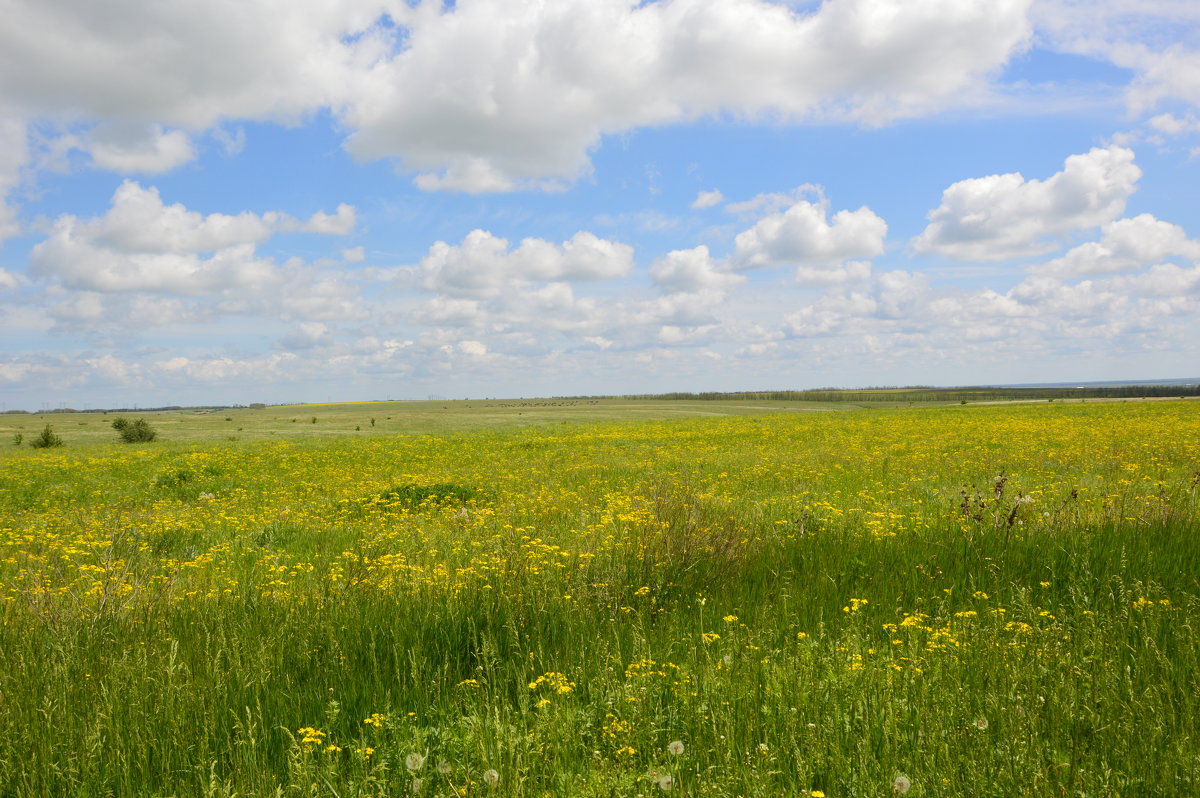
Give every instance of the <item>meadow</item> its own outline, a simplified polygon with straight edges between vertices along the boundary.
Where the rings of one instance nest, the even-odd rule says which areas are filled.
[[[154,443],[121,444],[104,414],[0,415],[0,795],[7,796],[755,796],[1188,796],[1200,791],[1200,400],[873,407],[785,402],[545,401],[351,404],[141,414],[161,433]],[[34,451],[27,442],[49,422],[67,445]]]

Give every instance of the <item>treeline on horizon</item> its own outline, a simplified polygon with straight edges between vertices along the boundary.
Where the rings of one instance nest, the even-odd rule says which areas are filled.
[[[160,412],[190,410],[188,411],[214,411],[238,409],[263,409],[269,406],[264,403],[256,403],[245,405],[241,404],[229,405],[210,405],[188,406],[172,405],[153,407],[91,408],[82,410],[65,407],[34,411],[19,409],[4,410],[0,415],[8,414],[33,415],[64,414],[97,414],[122,413]]]
[[[881,386],[856,389],[828,388],[793,390],[723,392],[672,392],[653,394],[587,395],[549,397],[558,400],[587,400],[736,401],[740,400],[765,401],[858,402],[962,402],[1014,400],[1159,398],[1200,396],[1200,382],[1104,385],[1007,387],[988,386],[933,387],[929,386]],[[247,404],[118,408],[80,410],[66,407],[34,411],[11,409],[0,411],[0,415],[22,414],[37,415],[89,413],[96,414],[173,411],[214,411],[244,409],[261,409],[278,405],[255,402]],[[496,401],[492,399],[465,399],[460,401]],[[287,406],[301,406],[307,403],[287,402]]]
[[[1013,388],[986,386],[943,388],[924,386],[894,387],[874,387],[859,389],[824,388],[798,391],[718,392],[675,392],[660,394],[637,394],[618,397],[577,397],[582,398],[621,398],[635,400],[704,400],[721,401],[742,400],[838,402],[935,402],[1096,398],[1107,399],[1200,396],[1200,384],[1129,385],[1064,387],[1027,387]]]

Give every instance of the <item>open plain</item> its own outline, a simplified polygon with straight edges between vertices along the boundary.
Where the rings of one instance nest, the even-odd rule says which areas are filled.
[[[120,443],[109,413],[0,415],[0,794],[16,796],[227,796],[557,795],[1066,796],[1196,795],[1200,784],[1200,404],[1187,400],[874,407],[794,402],[667,402],[581,399],[347,404],[139,413],[159,434],[152,443]],[[33,450],[29,444],[48,422],[65,446]]]

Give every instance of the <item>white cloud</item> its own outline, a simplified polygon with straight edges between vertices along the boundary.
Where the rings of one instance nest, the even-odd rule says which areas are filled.
[[[125,174],[134,173],[156,174],[168,171],[194,159],[195,153],[188,135],[182,130],[165,131],[159,124],[121,124],[107,123],[99,125],[89,132],[82,146],[92,157],[93,161],[98,167]]]
[[[282,348],[289,350],[304,350],[327,345],[333,341],[331,330],[323,322],[303,322],[289,331],[279,343]]]
[[[462,327],[475,325],[485,317],[483,306],[477,300],[436,296],[423,305],[415,317],[422,323],[433,326],[450,327]]]
[[[256,255],[256,247],[280,229],[335,233],[354,227],[354,209],[342,204],[334,216],[319,213],[306,223],[275,212],[260,215],[245,211],[235,216],[218,213],[203,215],[178,204],[164,205],[156,188],[146,188],[127,180],[115,191],[109,211],[103,216],[85,221],[68,214],[55,220],[49,238],[35,246],[30,255],[31,272],[40,276],[57,278],[67,288],[100,291],[135,291],[182,294],[203,294],[238,288],[260,288],[280,282],[281,274],[273,262]]]
[[[670,346],[692,346],[709,343],[713,340],[713,334],[718,325],[709,325],[695,326],[686,328],[674,325],[664,325],[659,328],[656,338],[659,343]]]
[[[1113,278],[1114,290],[1145,298],[1165,298],[1185,303],[1187,311],[1193,313],[1200,312],[1200,266],[1180,267],[1173,264],[1157,264],[1143,273]]]
[[[819,267],[809,266],[800,266],[796,268],[795,275],[796,282],[803,285],[834,285],[852,283],[863,283],[870,278],[872,271],[872,263],[865,261],[848,261],[843,264],[834,267],[824,266]]]
[[[229,357],[190,358],[179,356],[153,363],[153,371],[164,376],[184,379],[188,381],[219,382],[241,379],[253,379],[256,385],[267,380],[285,379],[294,374],[295,366],[301,361],[295,353],[285,352],[257,358],[237,359]]]
[[[211,127],[224,119],[290,119],[335,102],[347,80],[388,53],[372,23],[393,3],[377,0],[347,0],[334,5],[306,0],[288,3],[285,16],[276,2],[253,0],[238,3],[235,9],[199,0],[168,3],[127,2],[113,5],[57,0],[32,3],[6,3],[0,27],[0,95],[29,116],[89,118],[165,124],[195,130]]]
[[[349,149],[362,158],[399,157],[423,188],[480,192],[512,189],[554,179],[573,179],[590,170],[587,153],[606,134],[726,112],[741,116],[772,115],[791,119],[840,118],[876,124],[936,110],[967,95],[1029,39],[1028,0],[1001,0],[987,5],[946,0],[842,0],[806,13],[764,0],[669,0],[639,4],[628,0],[563,0],[553,3],[474,1],[437,11],[429,3],[407,15],[407,47],[350,83],[342,118],[352,130]]]
[[[88,291],[79,291],[65,294],[55,299],[43,311],[58,330],[82,331],[95,336],[103,337],[119,329],[145,330],[150,328],[210,321],[214,315],[211,309],[184,302],[177,298],[136,294],[115,295]]]
[[[71,216],[60,217],[60,222],[72,225],[72,238],[81,233],[112,249],[127,253],[146,252],[194,253],[212,251],[232,246],[261,243],[271,236],[275,220],[244,212],[234,216],[218,213],[203,215],[178,203],[167,205],[163,203],[157,188],[144,188],[136,182],[126,180],[114,193],[109,211],[100,219],[79,223]]]
[[[1157,219],[1149,214],[1141,214],[1135,217],[1110,222],[1103,227],[1101,240],[1080,245],[1070,250],[1061,257],[1029,269],[1031,273],[1063,278],[1108,274],[1141,268],[1173,256],[1178,256],[1195,261],[1200,259],[1200,242],[1190,240],[1181,227]]]
[[[722,264],[711,257],[707,246],[702,245],[692,249],[672,251],[652,264],[650,271],[651,276],[657,285],[669,291],[693,292],[708,291],[723,291],[745,281],[745,276],[730,273],[722,269]]]
[[[304,232],[333,235],[347,235],[355,230],[356,224],[356,212],[354,207],[341,202],[333,215],[318,211],[306,222],[294,228]],[[279,215],[274,215],[277,220]]]
[[[1127,104],[1136,112],[1144,111],[1167,99],[1179,99],[1195,104],[1200,103],[1200,51],[1187,45],[1196,41],[1200,26],[1200,8],[1191,0],[1159,0],[1131,3],[1120,0],[1042,0],[1032,7],[1031,15],[1045,44],[1060,51],[1106,60],[1134,72],[1135,78],[1126,91]]]
[[[766,214],[777,213],[785,210],[797,202],[811,196],[819,203],[823,204],[827,202],[823,187],[816,184],[806,183],[797,187],[788,193],[775,192],[759,194],[749,200],[727,204],[725,210],[730,213],[745,217],[756,217]]]
[[[1129,90],[1129,100],[1132,108],[1138,111],[1154,107],[1165,99],[1179,99],[1194,105],[1200,105],[1200,50],[1190,49],[1176,44],[1161,52],[1154,46],[1139,48],[1140,52],[1125,63],[1139,67],[1140,74]]]
[[[1139,331],[1158,340],[1167,335],[1167,319],[1193,320],[1200,311],[1200,266],[1181,267],[1174,264],[1158,264],[1139,272],[1070,283],[1046,274],[1033,275],[1003,293],[986,287],[969,291],[933,287],[927,274],[891,271],[874,276],[864,283],[835,290],[782,316],[781,329],[791,339],[817,339],[876,340],[882,353],[896,353],[915,346],[944,360],[969,352],[990,356],[998,352],[1065,351],[1076,352],[1102,341],[1106,351],[1122,348],[1137,350]],[[1179,341],[1187,338],[1186,326],[1170,332]]]
[[[39,369],[37,365],[27,360],[4,359],[0,357],[0,382],[20,383],[30,378],[35,373],[46,369]]]
[[[879,274],[874,283],[875,312],[879,317],[895,319],[912,319],[917,318],[929,294],[929,281],[926,275],[919,273],[912,273],[901,270],[893,270]]]
[[[588,232],[579,232],[559,246],[535,237],[524,239],[517,248],[510,250],[508,241],[478,229],[468,234],[459,246],[438,242],[433,245],[419,267],[423,284],[427,289],[458,296],[495,296],[510,288],[531,282],[582,281],[606,280],[623,276],[631,272],[633,251],[628,245],[600,238]]]
[[[1128,149],[1114,146],[1068,157],[1063,170],[1045,180],[1026,180],[1019,172],[957,181],[943,192],[941,205],[927,216],[931,224],[912,242],[917,251],[963,260],[1001,260],[1049,251],[1057,247],[1056,239],[1078,230],[1098,226],[1119,216],[1143,172],[1133,163],[1134,153]]]
[[[465,340],[458,343],[458,350],[463,353],[474,356],[485,356],[488,352],[487,346],[478,341],[472,340]]]
[[[724,302],[725,295],[723,291],[704,290],[696,292],[668,294],[647,302],[641,303],[632,308],[624,323],[635,326],[648,326],[661,325],[683,327],[697,327],[710,325],[719,321],[717,314]]]
[[[319,273],[299,265],[282,271],[284,278],[282,288],[265,296],[256,297],[243,308],[234,303],[227,308],[231,312],[246,312],[278,316],[286,320],[300,319],[311,320],[340,320],[364,317],[366,311],[358,288],[339,277],[321,277]]]
[[[6,118],[0,112],[0,245],[7,238],[18,234],[20,230],[16,215],[16,208],[8,204],[8,195],[19,183],[21,169],[26,165],[29,159],[28,141],[25,122],[17,119]]]
[[[782,325],[783,332],[792,337],[802,337],[836,335],[847,332],[849,327],[861,318],[873,315],[879,306],[874,299],[860,292],[838,294],[828,294],[817,301],[785,316]]]
[[[15,291],[20,285],[17,276],[2,267],[0,267],[0,291]]]
[[[236,120],[294,120],[328,108],[350,132],[347,147],[362,159],[396,158],[425,190],[502,191],[528,187],[553,188],[590,171],[588,153],[605,135],[719,114],[794,120],[844,119],[872,125],[935,111],[980,96],[990,75],[1030,41],[1029,0],[968,3],[957,0],[842,0],[803,10],[767,0],[556,0],[466,0],[452,4],[395,0],[295,1],[283,17],[275,0],[241,0],[235,10],[207,2],[97,4],[47,0],[6,5],[0,26],[0,99],[24,117],[174,128],[138,145],[92,142],[97,164],[124,172],[156,172],[185,161],[191,151],[185,135]]]
[[[1177,117],[1169,113],[1165,113],[1153,117],[1148,120],[1148,124],[1152,129],[1169,136],[1177,136],[1189,133],[1200,133],[1200,121],[1194,116],[1189,114],[1184,118]]]
[[[534,181],[521,182],[509,176],[482,157],[467,155],[452,155],[445,159],[447,164],[441,174],[425,173],[417,175],[413,182],[419,188],[426,191],[457,191],[474,194],[512,191],[519,187],[538,187],[538,183]]]
[[[865,206],[854,211],[840,210],[828,221],[828,203],[799,200],[784,211],[771,214],[759,220],[752,228],[737,235],[731,262],[736,269],[750,269],[774,265],[792,265],[800,267],[836,267],[847,259],[873,257],[883,253],[887,227],[886,222]]]
[[[700,210],[716,206],[724,200],[723,194],[718,190],[712,190],[710,191],[703,191],[699,192],[696,198],[690,205],[691,209]]]

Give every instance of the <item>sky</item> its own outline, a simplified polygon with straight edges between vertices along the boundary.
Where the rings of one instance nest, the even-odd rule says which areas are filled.
[[[1190,0],[460,0],[451,3],[390,0],[0,0],[0,410],[536,396],[1155,379],[1200,376],[1200,4]]]

